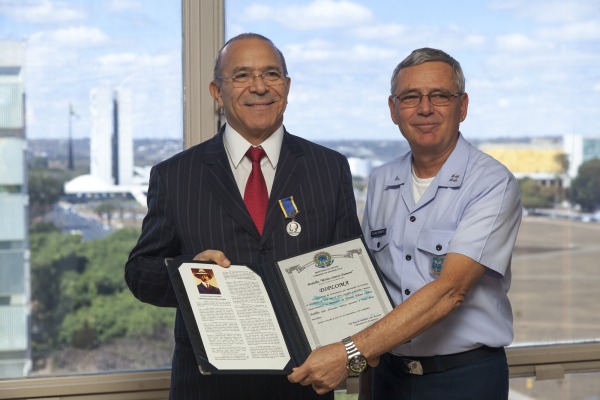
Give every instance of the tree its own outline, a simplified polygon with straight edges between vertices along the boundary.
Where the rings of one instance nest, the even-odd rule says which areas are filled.
[[[519,185],[522,196],[522,206],[525,208],[548,208],[553,206],[555,193],[553,188],[543,186],[535,180],[528,177],[519,180]]]
[[[64,183],[68,180],[69,176],[63,172],[44,169],[29,169],[28,174],[28,191],[30,203],[30,221],[33,222],[45,215],[60,198],[64,193]]]
[[[81,237],[64,234],[56,230],[44,230],[40,232],[32,232],[29,239],[31,252],[31,285],[32,319],[32,338],[34,355],[45,354],[56,347],[59,328],[65,312],[69,312],[60,305],[63,297],[60,291],[60,282],[69,271],[83,269],[85,260],[77,255],[81,242]]]
[[[117,206],[111,201],[105,201],[98,204],[95,208],[95,210],[99,217],[104,218],[105,214],[106,215],[107,225],[112,226],[111,222],[113,213],[117,210]]]
[[[44,228],[31,234],[32,296],[32,309],[34,358],[44,357],[49,353],[60,348],[72,347],[89,349],[104,345],[114,339],[132,336],[150,337],[173,325],[175,309],[151,307],[139,301],[130,293],[123,278],[125,262],[139,235],[139,230],[132,228],[121,229],[102,239],[83,243],[80,236],[75,236]]]
[[[555,201],[557,202],[561,201],[565,199],[564,183],[568,180],[569,160],[569,156],[565,153],[560,153],[555,156],[555,161],[559,166],[559,171],[556,175],[556,197]]]
[[[579,168],[577,176],[573,181],[569,190],[569,196],[572,203],[580,205],[583,211],[593,212],[600,207],[600,159],[596,158],[583,163]]]

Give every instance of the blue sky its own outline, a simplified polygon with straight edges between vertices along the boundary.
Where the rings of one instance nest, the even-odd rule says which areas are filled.
[[[281,1],[228,0],[226,4],[226,37],[247,31],[258,32],[271,38],[286,56],[292,84],[284,125],[292,132],[313,140],[359,138],[384,139],[401,138],[389,117],[387,102],[390,75],[396,64],[415,48],[428,46],[443,49],[460,61],[465,72],[470,99],[469,114],[461,129],[468,138],[519,138],[577,133],[587,136],[600,136],[600,3],[587,0],[505,0],[449,2],[445,0],[432,0],[427,2],[374,0],[370,1],[301,0]],[[66,134],[68,102],[72,102],[80,117],[74,124],[74,136],[87,136],[89,131],[89,90],[95,86],[128,86],[134,93],[134,137],[181,137],[181,43],[179,2],[163,0],[0,0],[0,40],[27,38],[28,133],[30,137],[57,137]]]

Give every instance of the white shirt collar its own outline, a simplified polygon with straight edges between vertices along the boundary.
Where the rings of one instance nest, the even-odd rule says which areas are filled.
[[[248,149],[252,144],[244,138],[228,124],[226,124],[223,141],[232,163],[236,169],[244,158],[244,156]],[[280,154],[284,131],[283,125],[281,125],[272,135],[259,145],[264,149],[271,166],[275,169],[276,168]]]

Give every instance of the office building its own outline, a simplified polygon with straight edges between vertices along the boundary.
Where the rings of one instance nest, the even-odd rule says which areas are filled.
[[[26,152],[25,93],[23,73],[24,65],[24,44],[19,42],[0,42],[0,378],[26,376],[31,368],[29,324],[30,316],[28,231],[28,210]]]

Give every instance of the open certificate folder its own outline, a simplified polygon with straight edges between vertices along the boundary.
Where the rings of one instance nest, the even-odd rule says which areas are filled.
[[[393,310],[393,304],[382,282],[378,268],[367,250],[362,236],[354,239],[319,249],[271,264],[256,266],[233,265],[226,269],[211,263],[191,262],[169,265],[169,271],[200,370],[201,374],[234,373],[290,373],[292,368],[301,364],[315,348],[335,342],[360,331]]]

